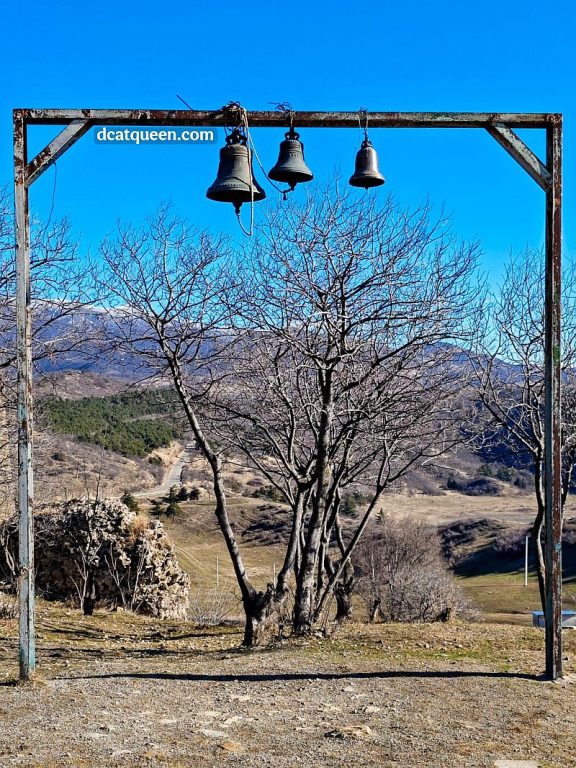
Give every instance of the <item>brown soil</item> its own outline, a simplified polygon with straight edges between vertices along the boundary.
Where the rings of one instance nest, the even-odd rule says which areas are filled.
[[[39,618],[39,683],[15,687],[16,622],[1,623],[0,702],[0,765],[45,768],[120,767],[124,768],[232,765],[236,766],[388,768],[461,768],[465,766],[493,766],[496,759],[535,760],[541,768],[564,768],[575,765],[576,683],[551,683],[542,679],[543,632],[530,628],[483,624],[345,626],[333,638],[281,643],[248,653],[237,650],[241,635],[236,626],[201,631],[192,625],[103,612],[84,619],[76,612],[41,604]],[[566,633],[567,674],[575,672],[576,634]]]

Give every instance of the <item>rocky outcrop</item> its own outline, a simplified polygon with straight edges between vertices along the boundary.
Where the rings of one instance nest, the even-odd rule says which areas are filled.
[[[80,606],[84,613],[90,614],[96,605],[123,609],[164,618],[186,618],[189,598],[189,578],[179,565],[175,552],[161,522],[139,516],[117,500],[93,501],[80,498],[37,514],[35,523],[36,575],[37,593],[49,600],[69,600]],[[0,553],[0,570],[5,580],[9,580],[17,543],[14,522],[7,521],[0,526],[5,530],[5,545]]]

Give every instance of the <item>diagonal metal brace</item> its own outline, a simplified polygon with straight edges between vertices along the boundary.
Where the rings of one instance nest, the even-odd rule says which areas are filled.
[[[42,150],[27,164],[25,185],[28,187],[58,159],[63,153],[86,133],[91,128],[92,124],[91,120],[81,119],[74,119]]]
[[[486,127],[486,129],[493,137],[545,191],[549,191],[551,187],[551,174],[546,166],[519,137],[515,132],[502,123],[495,123]]]

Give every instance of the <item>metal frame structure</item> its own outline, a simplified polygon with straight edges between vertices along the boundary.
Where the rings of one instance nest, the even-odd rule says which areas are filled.
[[[562,676],[561,596],[562,591],[561,544],[562,509],[561,504],[561,376],[560,328],[562,169],[562,115],[554,113],[407,113],[379,112],[369,114],[370,128],[464,128],[485,129],[505,149],[545,192],[545,481],[546,501],[545,524],[546,602],[545,620],[546,675],[554,680]],[[230,107],[214,111],[179,110],[67,109],[14,109],[14,147],[17,290],[18,431],[19,585],[20,624],[20,677],[27,680],[35,668],[33,514],[32,420],[33,415],[30,278],[29,188],[39,176],[92,127],[110,125],[133,126],[228,126],[231,122]],[[358,128],[358,117],[356,112],[293,112],[294,125],[310,128]],[[65,127],[46,147],[29,161],[27,154],[27,128],[31,125],[60,125]],[[288,118],[285,112],[255,111],[246,113],[251,127],[286,127]],[[541,161],[513,129],[542,129],[546,136],[546,159]]]

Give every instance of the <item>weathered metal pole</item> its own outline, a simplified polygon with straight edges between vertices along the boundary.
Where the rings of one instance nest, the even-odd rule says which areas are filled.
[[[546,194],[545,268],[546,272],[545,289],[545,487],[546,497],[545,530],[546,598],[545,611],[546,675],[552,679],[562,678],[562,564],[561,551],[562,517],[561,487],[562,483],[561,462],[561,216],[562,194],[562,115],[555,115],[546,129],[547,167],[551,174],[551,184]]]
[[[35,669],[34,590],[33,492],[32,451],[32,364],[30,286],[30,242],[28,192],[26,174],[27,152],[27,134],[25,118],[19,111],[14,113],[15,219],[16,223],[17,327],[18,415],[18,499],[19,521],[19,561],[18,580],[19,602],[19,651],[20,679],[27,680]]]

